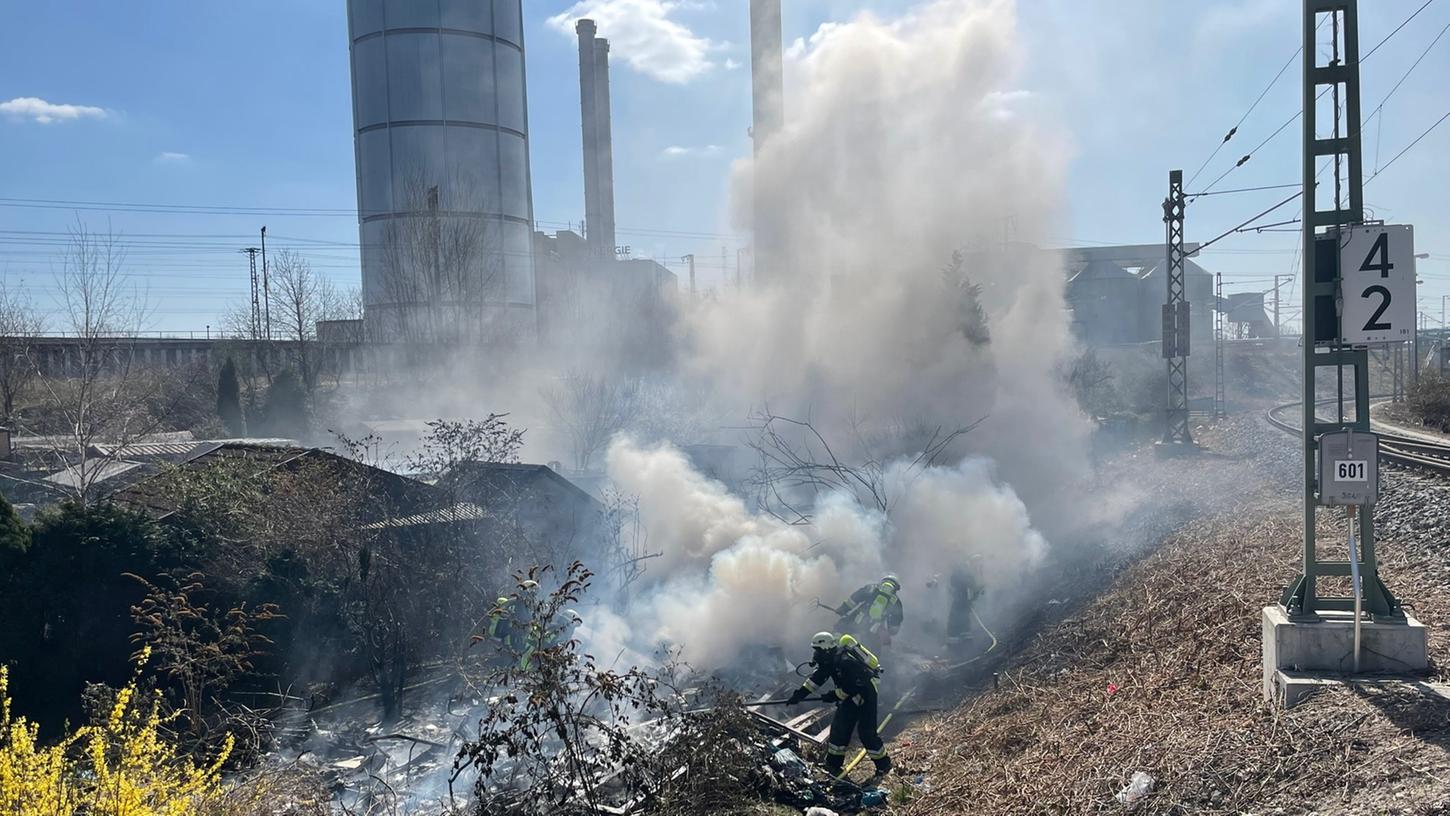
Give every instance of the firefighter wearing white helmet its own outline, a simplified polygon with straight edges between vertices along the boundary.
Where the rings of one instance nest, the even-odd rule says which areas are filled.
[[[844,630],[867,634],[880,639],[881,645],[890,645],[892,639],[898,632],[904,620],[904,610],[899,596],[901,581],[895,574],[887,574],[878,582],[864,585],[855,592],[834,611],[840,616],[839,627]]]
[[[833,694],[821,697],[837,703],[828,738],[826,768],[832,775],[840,776],[853,732],[857,734],[868,755],[874,762],[878,776],[891,771],[892,763],[878,731],[878,680],[881,670],[879,659],[849,634],[837,636],[829,632],[819,632],[812,639],[814,671],[789,699],[792,704],[799,703],[818,690],[829,680],[835,686]]]

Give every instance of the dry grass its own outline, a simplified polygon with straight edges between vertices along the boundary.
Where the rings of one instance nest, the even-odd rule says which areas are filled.
[[[904,767],[926,771],[934,787],[898,810],[916,816],[974,813],[1122,813],[1129,809],[1113,798],[1135,771],[1147,771],[1158,781],[1153,793],[1130,810],[1136,813],[1386,812],[1433,813],[1425,799],[1450,800],[1450,785],[1435,785],[1438,779],[1450,780],[1450,709],[1415,695],[1341,691],[1322,694],[1286,714],[1261,703],[1260,607],[1274,600],[1297,566],[1296,506],[1282,501],[1192,523],[1151,556],[1123,573],[1110,591],[1032,642],[1003,674],[1000,690],[987,693],[905,735],[895,750]],[[1391,557],[1382,574],[1394,590],[1417,600],[1422,617],[1445,622],[1450,590],[1426,584],[1412,562]],[[1371,801],[1419,786],[1414,809],[1394,810]],[[1444,636],[1436,636],[1431,655],[1446,656]]]

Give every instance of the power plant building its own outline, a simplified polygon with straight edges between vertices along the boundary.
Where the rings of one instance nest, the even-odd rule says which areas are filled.
[[[536,332],[536,294],[532,242],[533,217],[530,178],[522,0],[348,0],[365,333],[371,342],[531,342]]]

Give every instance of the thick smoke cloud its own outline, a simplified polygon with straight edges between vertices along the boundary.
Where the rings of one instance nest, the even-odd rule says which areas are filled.
[[[1054,254],[1026,248],[1051,244],[1067,152],[1062,139],[1033,120],[1028,94],[1012,86],[1019,56],[1013,3],[997,0],[934,0],[890,22],[867,15],[819,30],[790,68],[787,129],[766,144],[758,166],[739,165],[734,200],[744,214],[756,183],[769,216],[780,224],[780,245],[762,247],[753,290],[703,307],[688,329],[692,368],[719,381],[726,391],[786,415],[810,415],[840,440],[858,426],[950,427],[989,417],[966,445],[991,458],[1039,515],[1054,496],[1085,475],[1086,420],[1063,394],[1056,368],[1070,351],[1061,266]],[[965,251],[963,272],[979,289],[992,341],[983,345],[972,335],[959,281],[944,281],[942,271],[958,248]],[[1053,531],[1070,524],[1071,511],[1039,520]],[[914,453],[908,438],[898,452]]]
[[[657,578],[627,606],[637,640],[681,646],[686,659],[695,666],[716,667],[730,663],[742,649],[759,644],[792,646],[806,634],[834,623],[813,601],[837,602],[842,592],[894,570],[912,592],[913,628],[942,621],[946,606],[945,585],[932,580],[949,576],[960,565],[976,562],[982,581],[995,584],[1036,565],[1047,551],[1043,538],[1031,528],[1026,508],[1007,487],[994,481],[989,462],[968,458],[956,466],[919,470],[906,461],[888,467],[884,481],[901,494],[889,517],[842,495],[829,495],[817,504],[812,523],[795,525],[752,511],[723,485],[699,475],[681,452],[667,444],[644,448],[627,439],[617,439],[608,453],[610,478],[622,489],[638,495],[647,540],[661,543],[662,557],[653,569]]]
[[[1041,247],[1054,232],[1066,150],[1061,138],[1032,119],[1029,94],[1012,85],[1019,57],[1014,4],[1000,0],[933,0],[892,21],[867,15],[826,27],[792,49],[785,130],[766,144],[757,164],[740,163],[733,197],[745,225],[752,200],[763,202],[781,240],[758,248],[755,286],[693,307],[681,326],[687,375],[712,384],[721,400],[809,420],[846,458],[868,455],[883,463],[889,513],[838,494],[816,496],[809,525],[788,525],[696,473],[677,450],[617,440],[609,452],[609,475],[622,490],[639,496],[650,548],[662,551],[629,609],[637,636],[683,644],[695,663],[722,664],[750,644],[777,643],[796,651],[806,634],[832,622],[811,600],[835,603],[852,588],[889,570],[902,575],[914,626],[944,615],[949,577],[969,565],[989,591],[1005,592],[1048,555],[1048,540],[1078,526],[1085,508],[1074,501],[1090,471],[1085,450],[1089,424],[1064,390],[1060,369],[1070,350],[1061,264]],[[934,429],[964,426],[984,419],[933,468],[910,465]]]

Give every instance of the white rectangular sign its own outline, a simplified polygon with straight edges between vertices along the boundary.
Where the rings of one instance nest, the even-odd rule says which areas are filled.
[[[1367,482],[1367,460],[1342,460],[1333,463],[1334,475],[1334,482]]]
[[[1345,344],[1354,345],[1399,342],[1413,339],[1417,318],[1413,227],[1409,225],[1348,226],[1341,234],[1340,267],[1342,309],[1340,337]]]

